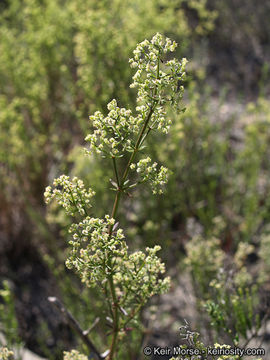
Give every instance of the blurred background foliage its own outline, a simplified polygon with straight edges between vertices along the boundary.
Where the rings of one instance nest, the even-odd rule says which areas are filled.
[[[63,212],[45,208],[43,194],[45,187],[63,173],[79,176],[96,191],[94,216],[102,216],[111,210],[113,193],[108,190],[112,170],[109,164],[94,157],[86,158],[83,153],[84,137],[92,129],[87,117],[98,109],[106,111],[106,103],[115,97],[126,108],[135,108],[134,92],[129,88],[132,73],[127,63],[136,44],[159,31],[179,42],[177,56],[190,59],[185,99],[186,112],[180,116],[172,116],[173,124],[169,137],[155,136],[149,141],[151,157],[161,162],[173,171],[165,195],[155,198],[147,187],[138,189],[125,199],[120,217],[131,248],[160,244],[163,248],[163,257],[174,280],[174,287],[178,286],[177,273],[187,275],[193,287],[195,302],[194,315],[189,319],[199,331],[207,326],[209,336],[234,341],[248,337],[248,331],[259,326],[266,313],[264,305],[269,296],[269,229],[270,186],[269,175],[270,109],[269,105],[270,5],[266,2],[231,0],[135,0],[1,0],[0,6],[0,279],[4,293],[0,293],[0,324],[6,328],[8,321],[12,321],[17,344],[21,342],[40,355],[53,359],[61,358],[63,350],[79,345],[70,329],[47,301],[47,296],[58,295],[86,329],[99,315],[102,323],[96,327],[96,344],[102,348],[102,327],[104,323],[101,300],[93,290],[89,293],[64,266],[68,221]],[[130,359],[135,358],[141,338],[133,332],[125,345]],[[9,299],[6,279],[10,280],[13,295]],[[202,310],[205,315],[199,320],[195,313]],[[0,330],[9,342],[10,337],[5,330]],[[178,316],[187,317],[178,307]]]

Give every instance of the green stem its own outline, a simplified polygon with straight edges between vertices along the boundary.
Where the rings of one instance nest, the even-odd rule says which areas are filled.
[[[135,311],[133,311],[133,312],[125,322],[123,326],[125,328],[128,323],[136,316],[142,307],[144,305],[139,305]]]
[[[127,179],[130,170],[130,166],[132,163],[142,143],[145,139],[144,135],[151,118],[157,103],[156,99],[151,106],[148,114],[146,118],[139,134],[133,151],[129,159],[124,171],[121,181],[119,181],[115,158],[113,156],[113,163],[118,187],[114,202],[113,209],[112,208],[111,218],[115,219],[117,213],[120,200],[123,189],[124,184]],[[110,348],[110,352],[108,356],[108,360],[113,360],[118,338],[119,328],[119,315],[118,302],[115,289],[113,278],[113,273],[110,273],[109,277],[109,281],[111,293],[113,301],[113,314],[114,320],[112,340]],[[114,226],[110,225],[109,230],[109,239],[112,235],[113,227]],[[157,78],[159,78],[159,61],[158,59],[157,74]],[[111,257],[109,260],[109,265],[111,268]],[[156,96],[157,87],[155,90],[155,94]]]
[[[149,113],[137,139],[134,150],[131,155],[128,162],[122,177],[121,182],[118,182],[118,188],[117,193],[115,197],[113,209],[110,217],[115,219],[117,212],[121,196],[122,191],[122,187],[127,178],[130,168],[130,166],[138,150],[145,131],[150,120],[155,107],[152,107],[149,112]],[[116,349],[117,340],[119,331],[119,314],[118,303],[116,295],[115,288],[113,280],[113,276],[112,272],[109,276],[109,281],[111,293],[113,301],[113,312],[114,318],[113,335],[111,344],[110,348],[110,352],[108,356],[108,360],[113,360],[114,353]],[[113,228],[112,224],[109,228],[109,238],[111,238]],[[109,259],[109,265],[111,268],[111,259]],[[114,157],[114,165],[116,166]]]
[[[114,156],[112,157],[114,170],[117,183],[118,187],[119,187],[120,184],[119,179],[117,168],[116,163],[115,157]]]
[[[130,157],[127,165],[125,169],[121,183],[121,185],[122,187],[127,178],[130,168],[130,166],[135,157],[135,156],[138,151],[141,144],[141,141],[143,137],[145,131],[148,125],[154,110],[155,106],[155,103],[150,109],[149,113],[143,126],[141,130],[137,140],[133,151]]]
[[[109,353],[108,358],[108,360],[112,360],[116,349],[117,340],[118,336],[119,328],[119,313],[118,304],[113,278],[113,273],[110,273],[109,278],[109,282],[111,294],[113,301],[112,311],[113,315],[113,335]],[[115,218],[117,212],[120,199],[121,195],[121,191],[119,187],[118,188],[117,193],[115,199],[111,216],[111,218]],[[109,228],[109,238],[110,238],[112,234],[113,227],[112,224]],[[109,265],[111,269],[111,263],[111,258],[109,258]]]

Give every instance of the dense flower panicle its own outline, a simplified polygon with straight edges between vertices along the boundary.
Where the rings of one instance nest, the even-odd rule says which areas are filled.
[[[70,227],[70,232],[74,237],[69,243],[71,246],[71,252],[69,257],[66,262],[67,267],[76,271],[79,275],[84,283],[89,287],[95,287],[98,283],[101,287],[105,287],[109,274],[113,274],[115,283],[120,300],[125,299],[125,307],[134,297],[134,292],[141,301],[145,301],[154,294],[165,292],[169,286],[169,278],[159,279],[159,274],[165,273],[165,266],[155,254],[161,248],[157,246],[152,249],[147,248],[148,256],[140,251],[129,254],[127,245],[125,241],[122,229],[115,230],[109,237],[109,227],[113,225],[115,221],[107,215],[104,219],[86,217],[83,221]]]
[[[87,215],[87,208],[91,208],[90,199],[94,196],[95,192],[90,188],[86,191],[83,181],[75,177],[70,181],[69,176],[63,175],[53,181],[54,189],[50,186],[47,187],[44,194],[45,200],[47,204],[54,199],[65,209],[68,214],[74,216],[77,212],[81,215]]]
[[[151,119],[151,122],[149,126],[152,130],[158,130],[165,134],[167,134],[168,133],[172,122],[171,119],[167,118],[166,115],[166,110],[164,106],[156,106],[154,109]]]
[[[131,68],[137,68],[137,71],[133,77],[133,83],[129,86],[138,88],[138,94],[137,101],[149,105],[153,99],[156,103],[156,105],[164,106],[167,102],[177,107],[178,102],[182,97],[184,89],[182,84],[185,79],[185,69],[187,61],[184,57],[180,63],[176,58],[165,62],[164,56],[169,52],[174,52],[177,45],[177,43],[167,38],[164,40],[161,34],[156,34],[151,41],[145,40],[139,44],[133,52],[134,57],[129,60]]]
[[[131,168],[136,170],[140,177],[140,182],[144,182],[149,181],[152,189],[153,194],[162,194],[164,185],[168,182],[169,175],[169,171],[166,167],[162,166],[158,169],[158,164],[155,162],[151,164],[151,159],[152,158],[148,157],[144,159],[141,159],[137,164],[133,164],[132,163]]]
[[[173,59],[165,62],[165,57],[167,52],[173,52],[178,44],[168,38],[164,39],[160,34],[156,34],[151,41],[145,40],[137,46],[133,53],[134,57],[130,59],[130,64],[132,68],[137,68],[131,87],[138,88],[137,102],[139,103],[136,108],[137,114],[132,116],[132,111],[127,109],[118,107],[115,98],[108,105],[108,113],[106,117],[99,111],[89,117],[95,129],[93,133],[88,135],[86,139],[90,144],[90,148],[87,153],[95,152],[101,153],[106,156],[115,157],[123,156],[126,151],[128,152],[133,150],[135,145],[134,141],[135,135],[139,133],[144,123],[147,121],[147,129],[150,130],[156,129],[167,134],[171,124],[171,120],[166,117],[166,104],[168,103],[178,108],[179,102],[183,95],[184,88],[182,84],[185,79],[185,69],[187,62],[185,58],[180,61]]]
[[[70,269],[74,269],[79,275],[83,283],[92,288],[98,284],[104,288],[110,274],[114,275],[114,281],[118,294],[120,298],[119,302],[123,301],[128,310],[128,303],[134,303],[134,292],[142,304],[153,295],[165,292],[169,287],[169,278],[159,279],[159,275],[165,273],[165,266],[155,254],[161,248],[157,246],[153,249],[147,248],[147,255],[140,251],[129,254],[122,229],[112,230],[110,236],[110,230],[115,225],[115,220],[106,215],[104,219],[94,218],[86,215],[81,222],[71,224],[69,231],[73,236],[69,243],[71,250],[65,265]],[[73,215],[77,212],[87,215],[83,207],[90,206],[89,200],[94,194],[92,190],[85,191],[83,182],[74,177],[71,182],[68,177],[64,175],[54,181],[54,186],[62,188],[58,189],[46,188],[45,197],[47,203],[55,199],[59,205],[63,206],[67,213]]]
[[[111,262],[112,258],[122,257],[126,255],[127,251],[127,246],[125,242],[122,229],[119,229],[110,236],[109,235],[109,229],[114,223],[114,219],[110,219],[108,215],[103,219],[86,217],[81,223],[71,225],[69,232],[73,235],[73,239],[69,243],[71,246],[71,252],[69,257],[66,262],[67,267],[75,269],[76,272],[78,272],[81,279],[87,286],[94,286],[105,281],[108,275],[112,270],[112,266]]]
[[[90,142],[90,152],[93,151],[97,153],[104,153],[111,156],[122,156],[125,151],[131,151],[133,145],[132,140],[134,134],[138,133],[141,124],[143,120],[142,116],[139,113],[136,117],[132,116],[132,111],[124,108],[119,108],[115,99],[114,99],[107,105],[109,112],[106,118],[99,110],[92,116],[90,118],[95,129],[93,134],[88,135],[85,140]]]
[[[122,261],[121,265],[115,275],[115,281],[117,285],[118,296],[120,297],[120,303],[122,302],[127,308],[127,304],[134,302],[134,294],[135,294],[140,304],[144,304],[149,298],[156,294],[166,293],[170,287],[170,278],[168,277],[162,279],[158,277],[165,272],[165,265],[162,263],[160,258],[156,256],[156,252],[160,250],[160,246],[156,246],[153,248],[147,248],[146,250],[147,254],[141,251],[134,252],[128,256],[127,260]]]

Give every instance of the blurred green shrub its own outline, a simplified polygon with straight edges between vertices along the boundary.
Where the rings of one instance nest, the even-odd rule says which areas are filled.
[[[243,242],[239,243],[238,248],[234,256],[227,255],[220,247],[220,242],[215,238],[208,238],[195,237],[186,245],[187,255],[185,263],[192,277],[193,286],[197,301],[197,305],[201,312],[205,308],[211,320],[211,324],[217,332],[215,335],[215,341],[222,339],[226,341],[230,341],[232,345],[239,345],[240,339],[248,339],[252,330],[255,333],[261,327],[260,312],[262,310],[260,300],[258,275],[252,274],[246,266],[246,261],[249,254],[254,250],[253,246]]]
[[[53,209],[45,221],[42,196],[44,187],[56,176],[64,171],[77,174],[96,190],[95,216],[101,216],[102,210],[108,207],[112,199],[103,186],[113,175],[105,163],[101,166],[95,157],[85,159],[79,146],[87,125],[87,115],[98,108],[104,109],[107,102],[113,97],[121,98],[124,103],[134,107],[134,94],[129,88],[130,71],[125,65],[136,43],[158,31],[171,35],[182,43],[181,49],[187,49],[195,34],[202,35],[213,28],[215,13],[207,10],[205,1],[140,1],[60,1],[14,0],[6,2],[0,14],[0,204],[1,225],[8,236],[20,246],[18,233],[22,233],[25,240],[38,242],[40,251],[50,247],[46,260],[57,276],[68,307],[86,324],[94,320],[94,315],[80,311],[76,303],[78,283],[71,296],[73,278],[63,281],[65,270],[56,262],[52,261],[51,255],[64,259],[65,253],[60,251],[66,230],[58,230],[68,223],[63,214]],[[149,247],[158,242],[166,244],[166,255],[173,257],[176,264],[183,255],[184,244],[194,237],[188,230],[190,220],[199,226],[199,231],[203,239],[212,239],[213,233],[220,241],[213,251],[234,253],[243,242],[253,243],[260,248],[266,262],[267,239],[261,236],[269,220],[269,165],[266,160],[269,156],[269,101],[262,98],[239,113],[226,115],[226,107],[222,100],[219,106],[213,106],[210,90],[206,88],[197,89],[193,82],[189,81],[188,105],[185,114],[180,117],[174,117],[170,138],[166,143],[161,135],[148,143],[153,156],[175,171],[169,182],[167,193],[159,198],[152,198],[150,189],[144,189],[141,200],[134,191],[132,198],[126,198],[123,210],[127,218],[129,237],[134,239],[134,248],[145,238]],[[207,273],[204,279],[200,274],[202,292],[212,291],[208,286],[215,275],[212,269],[200,268]],[[268,35],[260,30],[258,20],[254,13],[255,28],[246,28],[250,40],[258,33],[262,42]],[[80,301],[87,303],[91,297],[97,301],[93,306],[98,314],[100,306],[97,294],[83,292]],[[227,25],[228,3],[216,2],[225,19],[221,26]],[[219,302],[219,294],[211,295],[215,304]],[[234,15],[245,12],[247,8],[239,7]],[[246,41],[239,35],[235,39],[245,45]],[[231,36],[226,29],[224,33],[226,42]],[[40,246],[40,239],[46,239],[46,246]],[[196,22],[191,15],[195,13]],[[243,21],[249,18],[243,15]]]
[[[206,8],[203,0],[194,1],[190,6],[201,20],[191,29],[186,15],[188,6],[183,0],[155,1],[102,1],[91,0],[83,1],[68,0],[62,1],[8,0],[0,4],[0,168],[0,223],[3,233],[5,247],[13,254],[12,248],[16,248],[16,253],[20,253],[27,242],[34,244],[42,254],[46,252],[62,259],[64,255],[60,249],[64,247],[59,226],[49,226],[44,216],[43,191],[46,185],[62,172],[69,172],[73,166],[69,152],[84,139],[84,132],[88,125],[87,117],[97,109],[104,109],[108,101],[113,97],[120,98],[133,109],[135,102],[134,94],[129,87],[131,72],[123,64],[127,62],[132,50],[138,42],[158,31],[171,35],[181,42],[181,49],[186,49],[194,35],[207,30],[213,21],[211,14]],[[87,164],[83,172],[97,171]],[[98,180],[97,192],[101,192],[103,183]]]
[[[216,10],[217,16],[215,23],[215,30],[208,36],[207,43],[208,52],[207,50],[209,64],[208,71],[209,75],[213,77],[218,84],[216,88],[218,92],[226,84],[230,89],[232,93],[239,93],[245,97],[254,98],[260,93],[262,81],[266,87],[269,95],[269,74],[270,34],[270,27],[269,23],[270,9],[270,5],[268,2],[252,0],[246,0],[243,4],[242,0],[228,0],[224,1],[214,0],[208,0],[208,8]]]
[[[5,2],[0,14],[0,94],[0,155],[1,201],[3,205],[0,209],[7,233],[17,233],[31,228],[30,223],[36,228],[35,237],[49,236],[42,212],[42,189],[57,173],[67,169],[66,153],[82,140],[87,124],[87,115],[98,108],[103,108],[112,97],[121,98],[123,102],[134,105],[134,96],[129,89],[130,70],[123,65],[129,58],[136,43],[158,31],[174,35],[176,39],[182,42],[182,50],[187,46],[193,34],[189,26],[183,0],[157,1],[92,1],[58,1],[17,0]],[[213,21],[211,14],[206,8],[204,0],[197,0],[190,4],[201,20],[194,28],[195,33],[208,28]],[[21,218],[13,228],[14,216]],[[61,162],[63,168],[58,170]]]

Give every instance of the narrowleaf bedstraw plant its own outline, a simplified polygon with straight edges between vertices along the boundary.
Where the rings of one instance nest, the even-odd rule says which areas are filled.
[[[137,320],[142,308],[153,295],[166,292],[170,285],[170,278],[161,276],[165,271],[165,266],[157,255],[161,246],[155,246],[144,251],[130,252],[124,234],[117,221],[120,199],[139,183],[150,182],[153,194],[161,194],[168,179],[169,170],[152,161],[149,156],[145,157],[146,139],[153,130],[168,133],[171,121],[165,116],[168,105],[178,111],[183,111],[179,105],[184,89],[182,84],[185,78],[185,67],[188,60],[167,59],[166,53],[174,52],[177,44],[168,38],[164,39],[162,35],[157,34],[150,40],[145,40],[137,46],[130,61],[130,67],[136,69],[131,87],[137,89],[137,105],[135,114],[131,110],[119,107],[115,98],[107,105],[108,113],[104,115],[99,110],[89,117],[95,131],[86,137],[89,147],[85,152],[89,155],[95,153],[110,159],[115,178],[111,181],[115,195],[111,213],[103,218],[94,218],[91,214],[91,199],[95,194],[93,190],[85,188],[83,181],[63,175],[54,180],[53,187],[47,186],[45,193],[46,204],[56,200],[74,220],[69,230],[72,237],[69,242],[70,253],[66,263],[67,267],[75,271],[87,287],[97,287],[104,295],[105,304],[108,308],[108,315],[112,320],[112,332],[108,340],[108,350],[102,355],[90,344],[89,349],[97,358],[116,359],[120,347],[119,343],[127,331],[128,327]],[[81,358],[77,352],[65,353],[65,358]],[[124,168],[119,166],[120,158],[127,159]]]

